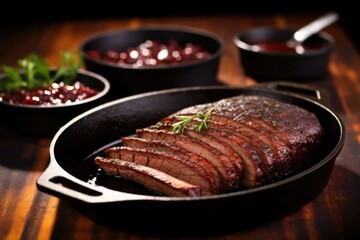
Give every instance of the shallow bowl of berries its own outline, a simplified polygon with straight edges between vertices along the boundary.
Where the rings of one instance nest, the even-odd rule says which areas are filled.
[[[1,111],[0,125],[12,131],[22,134],[38,137],[51,137],[65,124],[73,118],[82,113],[107,101],[107,97],[110,87],[110,83],[102,76],[87,70],[79,69],[76,74],[76,79],[70,83],[58,82],[45,87],[40,87],[30,90],[19,89],[8,93],[0,92],[0,113]],[[0,74],[0,82],[7,76],[4,74]],[[56,69],[51,69],[50,73],[55,75]],[[24,73],[20,73],[22,76]]]
[[[127,29],[120,29],[113,31],[100,33],[85,40],[80,46],[80,53],[84,60],[86,69],[97,73],[108,79],[112,87],[110,94],[113,98],[122,97],[143,92],[180,87],[193,86],[216,85],[220,84],[217,77],[220,59],[225,49],[223,40],[216,34],[200,29],[182,26],[173,26],[164,25],[160,26],[145,26]]]

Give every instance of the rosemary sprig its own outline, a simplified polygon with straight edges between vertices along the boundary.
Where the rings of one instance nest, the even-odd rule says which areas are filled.
[[[172,132],[174,132],[180,134],[184,134],[185,128],[192,120],[197,118],[201,121],[194,123],[196,132],[200,132],[208,128],[207,126],[207,122],[213,111],[216,107],[217,106],[213,106],[204,113],[200,112],[194,115],[188,116],[180,115],[175,117],[180,121],[172,124]]]

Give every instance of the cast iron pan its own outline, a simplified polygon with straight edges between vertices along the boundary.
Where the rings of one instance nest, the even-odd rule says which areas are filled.
[[[214,218],[222,221],[236,217],[236,222],[230,221],[239,227],[252,221],[281,215],[289,211],[296,210],[317,196],[327,184],[337,156],[343,147],[345,135],[345,128],[340,118],[331,110],[327,106],[327,98],[326,93],[312,89],[305,85],[286,82],[269,82],[250,87],[240,88],[221,86],[191,87],[157,91],[132,96],[120,99],[101,105],[82,114],[73,119],[61,128],[52,140],[50,148],[50,164],[37,181],[37,185],[40,190],[64,199],[70,200],[80,209],[100,221],[107,219],[118,219],[113,224],[117,226],[136,222],[136,226],[142,223],[147,226],[151,223],[173,226],[174,221],[185,218],[188,227],[199,228],[199,223],[220,224]],[[281,180],[261,187],[213,196],[194,198],[181,198],[160,196],[134,183],[99,173],[92,161],[93,157],[100,154],[107,147],[120,144],[119,139],[123,136],[133,135],[136,129],[153,124],[163,117],[187,106],[214,101],[241,94],[253,94],[271,97],[286,102],[298,105],[316,114],[324,128],[326,140],[308,164],[293,174]]]

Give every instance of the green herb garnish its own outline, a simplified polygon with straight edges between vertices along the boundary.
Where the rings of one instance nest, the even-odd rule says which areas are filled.
[[[185,116],[181,115],[175,117],[181,121],[172,124],[173,129],[171,131],[179,134],[183,134],[185,130],[185,127],[193,120],[197,118],[201,121],[195,123],[195,130],[198,132],[200,132],[207,128],[207,122],[212,112],[216,107],[216,106],[211,107],[208,111],[204,113],[200,112],[194,115],[189,116]]]
[[[18,68],[14,68],[7,66],[2,66],[1,69],[4,72],[5,76],[4,78],[0,79],[0,92],[8,93],[14,90],[21,89],[31,90],[40,87],[47,87],[56,82],[62,81],[66,83],[71,83],[76,77],[78,69],[82,66],[82,62],[80,58],[76,58],[76,57],[73,51],[67,52],[60,52],[60,60],[56,69],[55,74],[51,75],[51,70],[50,66],[46,60],[41,58],[37,55],[33,53],[29,54],[26,58],[18,60]]]

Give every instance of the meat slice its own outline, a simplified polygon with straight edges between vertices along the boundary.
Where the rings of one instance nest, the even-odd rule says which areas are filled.
[[[116,176],[120,176],[124,178],[128,179],[141,184],[151,190],[164,195],[178,197],[196,197],[200,196],[201,191],[200,187],[178,179],[173,177],[170,175],[156,169],[130,162],[117,159],[106,158],[98,156],[94,159],[96,164],[102,169],[109,174]]]
[[[216,189],[220,189],[221,179],[219,173],[213,164],[206,159],[199,155],[195,153],[179,147],[173,144],[164,141],[160,141],[152,139],[148,139],[135,137],[122,137],[122,145],[135,148],[140,148],[151,149],[161,151],[168,152],[172,154],[180,156],[194,162],[203,168],[209,175],[214,181],[214,186],[216,186]]]
[[[238,184],[237,168],[236,168],[229,158],[218,150],[213,148],[207,144],[199,140],[186,135],[178,134],[172,132],[167,130],[163,130],[148,128],[144,128],[140,129],[137,129],[136,133],[139,137],[149,139],[153,139],[167,142],[195,153],[205,158],[215,166],[219,173],[221,177],[221,187],[223,192],[229,191],[236,188]]]
[[[210,175],[208,173],[202,166],[195,162],[179,156],[166,152],[162,151],[158,151],[153,149],[133,148],[124,146],[118,147],[111,147],[105,150],[105,154],[110,158],[114,158],[136,163],[142,165],[157,169],[166,173],[174,177],[191,183],[198,186],[202,189],[202,195],[211,195],[220,193],[220,190],[215,179]]]

